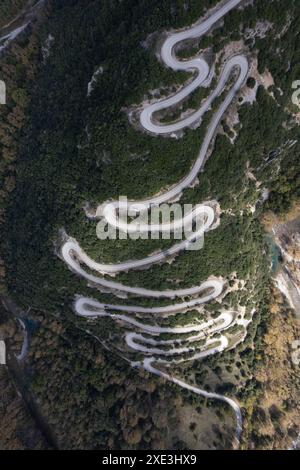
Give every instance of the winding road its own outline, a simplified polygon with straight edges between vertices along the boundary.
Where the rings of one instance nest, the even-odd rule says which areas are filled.
[[[226,294],[226,281],[219,279],[209,279],[201,284],[187,289],[167,290],[154,290],[138,287],[131,287],[104,277],[135,269],[147,268],[156,263],[161,263],[187,249],[208,231],[216,229],[219,222],[215,204],[207,203],[198,206],[184,217],[167,224],[150,225],[122,220],[120,216],[122,211],[126,211],[132,215],[139,214],[161,204],[179,200],[183,191],[194,183],[205,162],[209,148],[213,142],[218,126],[224,114],[245,82],[249,69],[247,58],[242,55],[233,56],[226,63],[221,73],[217,87],[199,109],[186,117],[173,123],[165,124],[154,122],[153,114],[159,111],[179,103],[207,81],[211,68],[201,56],[191,60],[178,60],[174,52],[176,45],[188,39],[201,37],[209,32],[211,28],[231,10],[239,5],[242,0],[229,0],[214,10],[209,17],[194,27],[182,31],[169,34],[161,49],[161,57],[165,65],[175,70],[192,72],[197,75],[192,82],[170,97],[146,106],[140,114],[140,123],[145,131],[155,134],[171,135],[188,127],[194,127],[200,123],[203,116],[211,107],[216,98],[222,94],[230,79],[234,77],[234,83],[228,91],[225,98],[213,116],[209,125],[197,158],[190,171],[182,180],[165,192],[141,201],[108,201],[98,206],[94,218],[126,233],[134,233],[155,230],[159,232],[172,231],[201,219],[200,227],[183,241],[166,250],[139,260],[129,260],[123,263],[109,264],[98,263],[90,258],[73,238],[66,236],[61,247],[60,256],[72,271],[89,282],[90,286],[121,297],[129,295],[157,299],[172,299],[181,298],[180,302],[160,307],[145,307],[130,305],[105,304],[90,298],[79,296],[75,299],[74,306],[76,314],[86,318],[110,317],[132,330],[125,333],[125,340],[128,350],[140,352],[146,356],[142,361],[131,362],[132,366],[143,368],[150,372],[204,397],[223,401],[231,407],[236,415],[237,425],[236,437],[238,441],[242,430],[242,417],[239,405],[232,399],[222,395],[211,393],[191,385],[155,367],[155,363],[167,367],[178,362],[191,361],[224,351],[229,345],[228,339],[225,333],[228,328],[236,324],[245,325],[245,320],[239,319],[236,311],[223,312],[216,320],[209,317],[205,322],[194,322],[188,326],[165,327],[148,324],[137,319],[142,315],[152,315],[155,319],[198,308]],[[162,340],[159,336],[165,333],[179,335],[174,339]],[[188,358],[182,355],[190,354]],[[89,272],[94,271],[97,275]]]

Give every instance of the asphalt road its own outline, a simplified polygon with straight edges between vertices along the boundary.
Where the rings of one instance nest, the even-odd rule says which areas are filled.
[[[187,289],[165,290],[154,290],[138,287],[130,287],[103,277],[134,269],[146,268],[156,263],[163,263],[169,258],[188,248],[190,243],[201,237],[209,230],[216,228],[217,215],[211,205],[205,204],[196,207],[184,217],[154,227],[148,224],[134,221],[128,222],[127,217],[122,219],[119,214],[126,210],[132,215],[137,215],[148,210],[154,206],[180,199],[182,192],[193,184],[204,165],[209,147],[213,141],[219,124],[224,114],[245,82],[249,69],[247,58],[241,55],[232,56],[224,66],[217,86],[202,106],[194,113],[176,122],[164,124],[154,122],[153,114],[158,111],[176,105],[207,81],[210,74],[210,67],[201,56],[191,60],[178,60],[174,52],[175,45],[190,38],[200,38],[208,32],[212,26],[231,10],[240,4],[242,0],[230,0],[215,10],[213,14],[197,25],[186,30],[169,34],[161,49],[161,57],[166,66],[179,71],[196,72],[196,78],[177,93],[168,98],[146,106],[140,114],[140,124],[148,132],[155,134],[172,134],[200,123],[203,116],[212,105],[215,99],[222,94],[233,71],[237,71],[236,80],[227,93],[225,98],[213,116],[206,133],[198,156],[189,173],[175,185],[159,195],[140,201],[109,201],[98,206],[95,217],[126,233],[142,233],[153,230],[160,232],[175,230],[197,220],[201,216],[203,222],[200,228],[187,239],[176,244],[168,250],[160,252],[140,260],[129,260],[123,263],[109,264],[97,263],[84,252],[76,240],[67,237],[61,249],[61,256],[72,271],[86,279],[91,287],[110,292],[117,296],[133,295],[143,297],[158,299],[166,298],[170,299],[181,298],[181,302],[159,307],[144,307],[132,305],[105,304],[90,298],[78,296],[73,304],[76,314],[86,318],[102,318],[108,316],[134,329],[124,334],[128,349],[145,354],[146,358],[142,361],[132,363],[132,367],[141,367],[152,373],[203,396],[224,401],[234,410],[237,421],[236,439],[239,440],[242,428],[242,419],[240,407],[234,400],[222,395],[206,392],[154,367],[154,363],[167,366],[187,360],[182,354],[190,353],[188,360],[197,360],[213,354],[220,353],[228,347],[228,339],[223,333],[234,324],[243,324],[243,320],[238,321],[236,312],[223,312],[217,319],[189,325],[171,328],[147,324],[134,318],[129,314],[163,316],[197,308],[206,303],[216,299],[224,292],[225,284],[223,280],[217,279],[208,280],[199,285]],[[161,340],[160,335],[164,333],[178,334],[178,339],[170,340]],[[200,340],[206,341],[202,348],[194,343]],[[187,339],[179,336],[187,333],[195,333]],[[219,332],[217,338],[212,335]],[[87,271],[95,271],[97,275]]]

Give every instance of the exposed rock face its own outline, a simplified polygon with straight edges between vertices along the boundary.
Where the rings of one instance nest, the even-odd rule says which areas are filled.
[[[0,411],[0,420],[1,424],[0,431],[0,450],[17,450],[26,449],[43,450],[48,448],[43,437],[31,417],[22,400],[18,394],[9,376],[8,372],[4,366],[0,366],[0,400],[1,404]]]

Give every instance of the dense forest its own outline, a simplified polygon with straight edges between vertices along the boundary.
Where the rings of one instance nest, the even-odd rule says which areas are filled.
[[[0,27],[2,27],[9,23],[12,20],[18,15],[27,4],[29,4],[28,0],[1,0],[0,11]]]
[[[96,259],[116,261],[152,253],[162,243],[121,241],[100,242],[96,237],[96,224],[86,219],[83,208],[88,201],[91,205],[123,195],[133,198],[151,195],[184,177],[197,155],[211,111],[199,129],[186,131],[181,139],[157,138],[142,132],[129,122],[128,115],[155,89],[167,94],[190,77],[186,74],[173,72],[163,67],[155,55],[163,31],[192,24],[209,8],[216,5],[216,0],[53,0],[47,3],[45,16],[2,57],[0,72],[9,85],[9,105],[0,109],[0,216],[3,257],[0,261],[1,291],[13,297],[24,310],[29,310],[35,325],[28,370],[30,384],[62,448],[163,448],[167,445],[180,449],[192,444],[171,436],[167,443],[163,434],[169,426],[180,426],[179,407],[187,411],[192,404],[200,419],[208,412],[228,426],[229,435],[214,434],[214,446],[227,447],[232,429],[232,417],[226,407],[184,393],[182,398],[175,386],[160,383],[146,374],[139,375],[104,348],[115,338],[116,326],[110,319],[88,325],[73,314],[72,305],[75,294],[90,294],[89,288],[69,271],[58,256],[56,248],[62,229],[77,239],[88,253]],[[222,210],[220,228],[206,235],[205,248],[196,255],[186,251],[173,265],[155,266],[147,271],[118,275],[118,281],[150,288],[172,288],[175,279],[182,286],[194,285],[212,275],[242,280],[251,296],[243,290],[230,293],[225,302],[226,307],[243,305],[248,313],[257,310],[245,341],[235,350],[177,370],[186,377],[193,373],[197,382],[209,388],[238,395],[250,417],[253,408],[245,406],[261,394],[260,384],[251,381],[264,348],[263,338],[269,319],[269,296],[270,258],[260,218],[265,210],[285,212],[299,195],[300,146],[297,110],[291,103],[292,82],[300,77],[299,61],[300,49],[300,9],[296,0],[259,0],[231,13],[202,43],[183,48],[182,55],[204,49],[221,63],[223,49],[234,41],[252,60],[257,59],[258,69],[247,83],[245,94],[257,87],[253,104],[241,95],[230,111],[238,115],[238,122],[232,126],[225,116],[210,157],[196,187],[185,192],[182,202],[195,203],[217,198]],[[3,1],[3,25],[25,3]],[[271,25],[264,35],[248,35],[261,22]],[[101,71],[88,97],[88,84],[100,66]],[[262,79],[267,71],[275,82],[266,87]],[[200,92],[188,105],[197,107],[203,96]],[[98,298],[108,302],[112,296],[99,293]],[[266,188],[270,197],[265,201],[261,194]],[[207,430],[198,430],[199,442]],[[212,305],[210,310],[218,312],[220,305]],[[139,303],[145,305],[156,304],[147,300]]]

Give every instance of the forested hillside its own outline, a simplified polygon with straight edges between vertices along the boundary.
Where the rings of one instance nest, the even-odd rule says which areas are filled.
[[[186,131],[180,139],[159,138],[144,133],[130,122],[128,116],[155,89],[162,97],[187,80],[190,76],[166,69],[156,57],[162,32],[192,24],[218,1],[213,0],[53,0],[47,3],[47,16],[1,60],[1,70],[9,84],[9,106],[0,109],[1,165],[0,221],[3,252],[0,269],[2,292],[14,298],[35,324],[25,375],[61,448],[188,448],[207,447],[228,448],[232,439],[233,416],[225,405],[207,401],[131,369],[118,356],[107,351],[106,346],[116,340],[116,325],[109,319],[89,323],[75,316],[72,308],[75,294],[91,295],[89,287],[69,271],[57,254],[62,230],[78,240],[85,251],[96,259],[108,262],[137,258],[153,252],[161,245],[154,241],[99,241],[96,237],[96,223],[86,219],[83,208],[87,202],[93,205],[123,195],[133,198],[151,195],[183,178],[197,156],[209,118],[215,109],[209,112],[200,128]],[[286,211],[299,195],[300,159],[300,137],[298,109],[291,102],[292,82],[300,77],[299,59],[300,53],[300,9],[297,0],[258,0],[230,13],[222,24],[200,44],[186,45],[180,53],[187,56],[200,49],[217,61],[217,74],[222,62],[222,51],[229,47],[246,54],[251,62],[251,77],[220,126],[214,149],[195,188],[184,193],[182,201],[194,204],[211,199],[217,199],[222,209],[220,228],[206,235],[205,249],[198,253],[186,252],[172,265],[155,266],[146,271],[118,275],[116,281],[155,289],[197,285],[211,275],[225,277],[240,287],[226,297],[224,306],[230,308],[244,307],[249,319],[256,311],[246,339],[235,350],[186,366],[179,366],[175,371],[209,390],[236,396],[242,404],[248,425],[243,444],[246,449],[254,439],[256,447],[271,446],[275,437],[259,435],[255,427],[256,402],[264,393],[264,385],[255,372],[261,366],[270,317],[270,292],[269,288],[271,256],[260,219],[265,210]],[[25,2],[2,2],[4,13],[2,24]],[[110,294],[96,293],[103,303],[112,301]],[[198,94],[189,105],[197,108],[203,98]],[[260,23],[268,25],[264,34],[255,34]],[[101,67],[90,94],[88,88],[94,74]],[[216,315],[220,305],[215,303],[207,307]],[[155,301],[143,300],[140,305],[155,305]],[[178,430],[177,435],[167,434],[170,428]],[[229,332],[234,339],[240,331]],[[253,101],[248,99],[255,89]]]
[[[1,0],[0,9],[0,27],[2,27],[12,20],[24,7],[25,6],[29,3],[28,0]]]

